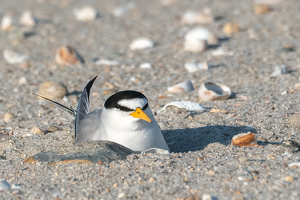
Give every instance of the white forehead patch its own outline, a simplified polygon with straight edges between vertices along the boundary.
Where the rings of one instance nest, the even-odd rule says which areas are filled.
[[[134,109],[134,110],[139,107],[142,108],[148,103],[148,100],[145,98],[135,98],[133,99],[124,99],[119,101],[118,104],[125,107],[132,109]]]

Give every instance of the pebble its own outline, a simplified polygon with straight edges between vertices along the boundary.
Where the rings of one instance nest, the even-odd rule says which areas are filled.
[[[120,17],[127,13],[129,11],[133,9],[134,7],[135,9],[135,4],[133,2],[129,2],[128,4],[123,7],[119,7],[113,10],[112,13],[115,17]]]
[[[141,63],[139,67],[143,69],[151,69],[152,68],[152,64],[150,63],[142,63],[142,65]]]
[[[269,5],[261,4],[256,4],[254,7],[254,11],[255,15],[260,15],[265,14],[271,11],[271,9]]]
[[[61,129],[56,126],[51,126],[46,129],[48,132],[55,132],[60,130]]]
[[[218,198],[209,194],[203,194],[201,200],[217,200]]]
[[[120,199],[125,197],[125,193],[123,192],[122,192],[118,194],[118,198]]]
[[[149,180],[149,182],[155,182],[155,179],[152,177],[150,177]]]
[[[208,173],[209,175],[214,176],[215,174],[216,173],[212,170],[209,170]]]
[[[134,40],[133,40],[130,45],[130,49],[133,50],[137,50],[150,48],[154,47],[154,42],[147,38],[138,38]]]
[[[184,13],[181,19],[181,23],[184,24],[205,24],[212,23],[214,20],[213,16],[211,14],[211,10],[209,8],[205,8],[203,12],[187,11]]]
[[[14,119],[14,116],[10,113],[5,113],[4,117],[3,121],[4,119],[4,122],[7,122],[5,123],[9,122]]]
[[[13,51],[9,50],[7,50],[7,49],[3,51],[3,56],[6,61],[10,64],[19,64],[27,60],[28,58],[27,56],[19,54]]]
[[[239,160],[239,162],[243,163],[249,160],[248,159],[247,157],[240,157]]]
[[[44,135],[44,131],[43,131],[37,127],[33,127],[30,132],[30,133],[35,134],[37,134]]]
[[[226,23],[223,28],[223,31],[226,35],[231,36],[235,33],[240,32],[240,28],[238,24],[234,22],[228,22],[230,23]]]
[[[20,22],[22,25],[31,27],[36,25],[36,19],[35,19],[30,11],[27,11],[23,13],[20,19]]]
[[[66,95],[67,91],[65,87],[62,85],[58,83],[49,81],[47,81],[43,83],[39,86],[39,92],[38,90],[39,95],[43,96],[50,99],[58,99],[62,98]],[[39,97],[39,99],[43,99],[41,98]]]
[[[200,197],[199,197],[196,195],[193,195],[189,196],[183,200],[201,200]]]
[[[79,64],[81,65],[85,63],[85,62],[83,59],[75,49],[76,48],[74,48],[70,46],[61,46],[57,51],[55,57],[56,62],[61,65],[64,66],[73,66]]]
[[[222,113],[226,114],[229,112],[225,110],[215,109],[214,108],[210,110],[210,113]]]
[[[300,127],[300,113],[296,113],[298,114],[293,114],[289,116],[288,121],[289,119],[289,124],[292,126]]]
[[[11,29],[12,27],[12,18],[9,16],[6,15],[2,17],[1,24],[1,30],[3,31],[7,31]]]
[[[0,191],[10,189],[11,187],[9,183],[4,179],[0,179]]]
[[[73,13],[74,13],[75,16],[78,21],[92,21],[96,19],[97,15],[97,11],[91,6],[86,6],[80,9],[74,9]]]
[[[286,176],[285,179],[285,181],[292,182],[294,180],[292,176]]]
[[[30,60],[25,60],[24,62],[20,63],[19,67],[22,69],[27,69],[31,67],[31,65],[29,61]]]
[[[19,80],[18,84],[21,85],[26,85],[27,83],[27,79],[25,77],[21,77]]]

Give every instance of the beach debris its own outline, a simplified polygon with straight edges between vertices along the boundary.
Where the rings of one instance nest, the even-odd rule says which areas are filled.
[[[152,68],[152,64],[150,63],[142,63],[142,65],[141,63],[139,67],[143,69],[151,69]]]
[[[112,12],[112,13],[115,17],[119,17],[124,15],[125,14],[129,11],[133,9],[134,7],[135,9],[135,3],[133,2],[129,2],[129,3],[122,7],[115,8]]]
[[[26,85],[27,83],[27,79],[25,77],[21,77],[18,82],[19,85]]]
[[[164,6],[174,5],[174,4],[178,3],[178,0],[161,0],[161,5]]]
[[[222,113],[226,114],[229,112],[225,110],[215,109],[214,108],[210,110],[210,113]]]
[[[136,50],[150,48],[154,47],[154,42],[147,38],[146,38],[140,37],[142,38],[138,38],[132,41],[130,45],[130,49],[132,50]]]
[[[38,94],[44,97],[51,99],[58,99],[62,98],[66,95],[67,91],[65,87],[62,85],[58,83],[49,81],[47,81],[43,83],[39,86],[39,89]],[[43,98],[39,97],[37,98],[41,99]]]
[[[22,63],[28,59],[28,56],[22,55],[13,51],[9,50],[4,50],[3,52],[3,56],[6,61],[10,64],[18,64]]]
[[[103,59],[99,59],[95,61],[95,64],[98,65],[104,65],[111,66],[120,65],[120,63],[118,61],[114,60]]]
[[[91,6],[86,6],[80,9],[74,9],[73,12],[75,16],[78,21],[92,21],[96,19],[97,15],[97,11]]]
[[[10,189],[11,187],[11,185],[4,179],[0,179],[0,191]]]
[[[168,91],[171,93],[182,93],[192,91],[194,90],[193,83],[192,85],[191,81],[186,81],[182,82],[171,87],[168,87]]]
[[[4,121],[5,122],[7,123],[14,119],[14,116],[10,113],[7,112],[7,114],[6,112],[3,119]]]
[[[224,51],[223,47],[220,47],[215,50],[211,52],[213,53],[210,55],[215,56],[230,56],[234,55],[234,52],[232,51]]]
[[[12,27],[12,18],[10,16],[6,15],[2,17],[1,24],[1,30],[3,31],[7,31],[11,29]]]
[[[276,66],[274,71],[271,75],[270,77],[275,77],[289,73],[289,70],[287,66],[286,65],[282,65],[280,66]]]
[[[92,163],[99,164],[109,163],[114,160],[124,160],[128,155],[133,153],[133,151],[119,144],[113,142],[100,140],[101,141],[92,141],[85,143],[81,143],[74,145],[66,146],[64,145],[56,148],[50,151],[42,152],[34,155],[26,159],[23,163],[33,164],[39,162],[46,162],[50,164],[50,165],[63,164],[75,163],[88,164]]]
[[[281,146],[285,148],[287,151],[292,152],[296,152],[300,151],[300,144],[297,142],[293,140],[283,140]]]
[[[230,23],[226,23],[223,28],[223,31],[226,35],[231,36],[235,33],[240,32],[240,28],[238,24],[234,22],[228,22]]]
[[[255,15],[260,15],[265,14],[271,11],[271,9],[269,5],[263,4],[256,4],[254,7],[254,11]]]
[[[209,194],[203,194],[201,200],[217,200],[219,199],[215,196],[213,196]],[[195,200],[197,200],[196,198]]]
[[[59,48],[56,53],[55,59],[57,63],[63,66],[73,66],[78,64],[80,65],[84,64],[84,60],[83,59],[78,53],[75,49],[75,48],[68,46],[63,46]]]
[[[33,127],[30,132],[30,133],[35,134],[44,135],[45,134],[44,131],[43,131],[37,127]]]
[[[254,133],[248,132],[246,133],[242,133],[234,136],[231,141],[233,145],[241,147],[252,146],[256,146],[258,145],[256,141],[256,135]]]
[[[222,84],[211,82],[204,82],[200,87],[198,92],[200,100],[205,101],[224,100],[228,99],[231,95],[232,93],[231,89],[227,86]]]
[[[208,70],[209,68],[209,66],[207,62],[198,63],[188,62],[190,63],[185,63],[184,67],[185,67],[188,72],[193,73],[199,70]]]
[[[152,148],[145,150],[140,153],[143,155],[148,153],[161,154],[170,154],[168,150],[161,149],[157,148]]]
[[[174,106],[179,108],[183,108],[187,110],[188,111],[203,111],[207,109],[200,104],[195,102],[189,101],[174,101],[172,102],[171,102],[167,104],[161,109],[158,112],[158,113],[164,110],[169,106]]]
[[[286,176],[285,179],[285,181],[292,182],[294,180],[292,176]]]
[[[49,132],[56,132],[60,130],[60,128],[56,126],[52,126],[54,125],[50,126],[46,129],[48,133]]]
[[[300,167],[300,162],[294,162],[292,163],[291,163],[287,166],[291,167],[296,166]]]
[[[31,12],[29,11],[27,11],[23,13],[20,19],[20,22],[22,25],[31,27],[36,25],[37,21],[33,16]]]
[[[197,12],[189,10],[184,13],[181,19],[181,23],[184,24],[205,24],[212,23],[214,20],[213,16],[212,16],[210,8],[207,8],[207,7],[203,9],[203,12]]]
[[[284,0],[255,0],[255,3],[258,4],[268,4],[269,5],[279,3],[283,1]]]

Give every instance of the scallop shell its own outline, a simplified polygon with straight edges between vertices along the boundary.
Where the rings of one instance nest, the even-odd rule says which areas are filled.
[[[28,59],[28,56],[22,55],[10,50],[4,50],[3,55],[4,59],[10,64],[18,64],[22,63]]]
[[[9,16],[3,16],[2,20],[1,21],[1,30],[4,31],[8,31],[12,26],[12,18]]]
[[[68,46],[64,46],[58,49],[56,54],[55,59],[57,63],[63,66],[73,66],[79,63],[82,64],[84,63],[84,61],[83,59],[77,52],[73,47]]]
[[[203,40],[208,42],[206,43],[210,45],[214,45],[218,44],[218,40],[208,29],[201,27],[197,27],[187,32],[185,36],[185,40],[188,41],[192,41]]]
[[[205,12],[201,13],[201,12],[190,11],[186,11],[182,17],[181,19],[181,23],[184,24],[206,24],[211,23],[215,20],[214,19],[211,15],[210,12]]]
[[[138,38],[134,40],[133,40],[130,45],[130,49],[133,50],[143,49],[150,48],[154,47],[154,42],[147,38]]]
[[[31,27],[36,25],[36,19],[35,19],[30,11],[27,11],[23,13],[20,19],[20,23],[25,26],[29,26]]]
[[[183,66],[187,69],[187,71],[191,73],[195,72],[199,70],[208,70],[209,68],[209,66],[207,62],[197,63],[193,63],[189,62],[191,63],[187,63]]]
[[[223,100],[227,99],[231,96],[232,92],[230,88],[225,85],[220,84],[212,82],[204,82],[200,87],[198,92],[200,100],[204,101]]]
[[[175,106],[181,108],[183,108],[189,111],[203,111],[207,109],[200,104],[195,102],[189,101],[173,101],[175,102],[171,102],[167,104],[161,109],[158,112],[158,113],[164,110],[169,106]]]
[[[168,91],[172,93],[182,93],[192,91],[194,90],[193,83],[192,85],[191,81],[184,81],[186,82],[182,82],[171,87],[168,87]]]
[[[73,11],[75,16],[78,21],[90,21],[95,20],[97,16],[97,12],[93,7],[89,6],[86,6],[80,9],[74,9],[74,11]]]

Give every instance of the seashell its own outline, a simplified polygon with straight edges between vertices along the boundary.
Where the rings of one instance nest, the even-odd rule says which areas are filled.
[[[139,67],[143,69],[148,69],[152,68],[152,64],[150,63],[142,63],[142,65],[141,63]]]
[[[12,188],[11,187],[11,185],[4,179],[0,179],[0,191],[8,189]]]
[[[173,101],[175,102],[171,102],[167,104],[161,109],[158,112],[158,113],[164,110],[169,106],[175,106],[179,108],[183,108],[187,110],[188,111],[203,111],[207,109],[198,103],[190,101]]]
[[[145,150],[140,153],[143,155],[144,155],[148,153],[158,154],[162,154],[167,155],[165,154],[170,154],[168,150],[161,149],[157,148],[152,148]]]
[[[181,23],[184,24],[206,24],[211,23],[215,20],[214,19],[211,14],[210,10],[209,8],[204,11],[207,11],[202,13],[200,12],[190,11],[186,11],[182,17],[181,19]]]
[[[121,64],[117,61],[114,60],[100,59],[94,62],[96,63],[94,64],[99,65],[107,65],[110,66],[119,65]]]
[[[203,40],[185,40],[184,46],[184,50],[186,51],[193,52],[202,52],[206,50],[207,48],[207,41]]]
[[[231,141],[233,145],[241,147],[250,146],[257,146],[258,144],[256,142],[256,135],[254,133],[248,132],[246,133],[242,133],[234,136]]]
[[[217,49],[213,51],[211,55],[216,56],[229,56],[234,55],[234,52],[232,51],[223,51],[225,50],[221,47],[217,48]]]
[[[32,128],[30,133],[34,134],[38,134],[43,135],[45,134],[44,131],[43,131],[37,127],[34,127]]]
[[[130,45],[130,49],[133,50],[143,49],[150,48],[154,47],[154,42],[147,38],[138,38],[134,40],[133,40]]]
[[[3,56],[6,61],[10,64],[18,64],[22,63],[27,60],[28,57],[24,55],[22,55],[10,50],[4,50],[3,52]]]
[[[193,83],[192,85],[191,81],[184,81],[186,82],[182,82],[171,87],[168,87],[168,91],[171,93],[182,93],[192,91],[194,90]]]
[[[294,162],[292,163],[291,163],[287,166],[291,167],[296,166],[300,167],[300,162]]]
[[[14,116],[10,113],[5,113],[4,118],[3,117],[4,122],[7,122],[5,123],[9,122],[14,119]]]
[[[78,21],[90,21],[95,20],[97,16],[97,12],[93,7],[89,6],[86,6],[80,9],[74,9],[73,13],[74,13],[75,16]]]
[[[276,66],[274,71],[271,75],[270,77],[275,77],[285,74],[289,73],[288,67],[286,65],[282,65],[280,66]]]
[[[62,98],[66,95],[67,91],[66,88],[62,85],[58,83],[49,81],[47,81],[43,83],[39,86],[39,95],[43,96],[50,99],[57,99]],[[41,99],[43,98],[39,97],[37,98]]]
[[[133,2],[129,2],[126,6],[117,8],[112,11],[112,13],[115,17],[119,17],[125,14],[136,6],[135,5]]]
[[[79,63],[82,64],[84,64],[84,60],[83,59],[77,52],[73,47],[67,46],[63,46],[58,49],[56,54],[55,59],[57,63],[63,66],[73,66]]]
[[[26,85],[27,83],[27,79],[25,77],[21,77],[19,80],[18,84],[21,85]]]
[[[202,40],[207,41],[207,44],[210,45],[214,45],[218,44],[218,40],[208,29],[201,27],[197,27],[187,32],[185,36],[185,40],[188,41],[193,41]]]
[[[260,15],[265,14],[271,11],[271,9],[269,5],[261,4],[256,4],[254,7],[254,11],[255,15]]]
[[[20,23],[25,26],[29,26],[31,27],[36,25],[36,19],[35,19],[30,11],[27,11],[23,13],[20,19]]]
[[[223,28],[223,31],[226,35],[231,36],[235,33],[240,32],[240,27],[238,26],[239,25],[233,22],[229,22],[231,23],[226,23]]]
[[[4,31],[8,31],[12,26],[12,19],[11,17],[6,15],[5,17],[4,15],[1,21],[1,30]]]
[[[255,3],[260,4],[269,4],[267,5],[279,3],[283,1],[284,0],[255,0]]]
[[[223,100],[227,99],[231,96],[232,92],[230,88],[225,85],[220,84],[212,82],[204,82],[200,87],[198,92],[200,100],[204,101]]]
[[[209,68],[209,66],[207,62],[197,63],[193,63],[189,62],[191,63],[187,63],[183,66],[187,69],[187,71],[191,73],[195,72],[199,70],[208,70]]]

